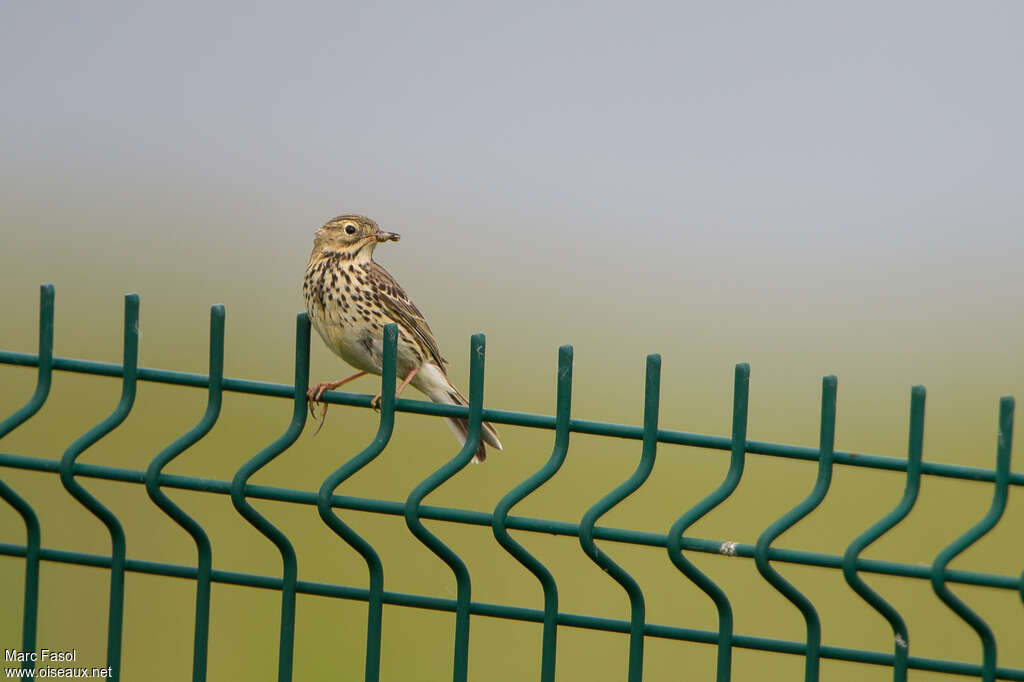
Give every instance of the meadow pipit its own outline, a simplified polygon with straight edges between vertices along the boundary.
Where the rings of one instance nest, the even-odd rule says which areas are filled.
[[[367,373],[382,374],[383,326],[393,322],[398,326],[397,375],[404,377],[396,392],[396,397],[410,383],[436,403],[467,405],[467,400],[449,381],[445,367],[447,363],[423,315],[389,273],[372,258],[377,243],[400,240],[398,234],[381,231],[373,219],[349,214],[333,218],[317,230],[303,285],[306,307],[312,323],[328,347],[360,372],[335,382],[324,382],[310,388],[307,394],[311,412],[325,390],[332,390]],[[499,449],[503,448],[492,424],[483,422],[481,442],[474,456],[474,462],[486,459],[485,443]],[[467,419],[446,418],[461,445],[465,443],[468,427]],[[327,410],[325,402],[321,415],[321,427]],[[379,393],[374,400],[375,405],[379,403]]]

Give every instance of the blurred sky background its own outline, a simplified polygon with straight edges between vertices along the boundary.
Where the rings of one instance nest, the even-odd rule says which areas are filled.
[[[920,2],[891,3],[337,3],[5,3],[0,11],[0,306],[0,348],[34,352],[39,283],[57,285],[57,355],[118,362],[123,292],[142,294],[142,365],[204,372],[208,306],[227,304],[227,375],[290,383],[295,313],[302,309],[300,283],[315,228],[337,213],[363,212],[404,238],[376,252],[426,314],[464,387],[469,334],[488,333],[488,406],[551,413],[557,346],[575,344],[576,416],[639,423],[645,353],[664,354],[662,426],[690,431],[728,433],[733,364],[752,363],[751,438],[815,445],[821,375],[839,374],[839,448],[903,457],[909,387],[922,382],[930,388],[925,459],[992,467],[998,396],[1024,394],[1022,131],[1024,116],[1024,4],[1009,2]],[[50,422],[0,444],[2,451],[53,457],[111,409],[118,389],[111,380],[57,377]],[[571,521],[630,472],[636,461],[581,438],[582,462],[570,457],[560,495],[530,509]],[[659,531],[720,481],[725,457],[659,464],[651,483],[664,497],[617,522]],[[550,434],[509,431],[506,450],[443,502],[487,509],[546,458]],[[324,435],[299,441],[305,469],[281,464],[270,483],[315,489],[332,467],[332,444],[368,441],[375,417],[335,407]],[[742,523],[751,543],[769,518],[807,495],[812,469],[772,461],[747,474],[779,488],[769,502],[755,486],[714,538]],[[181,418],[145,417],[134,433],[147,452],[105,451],[113,461],[139,469],[203,409],[196,393],[152,390],[150,402]],[[219,441],[230,453],[178,470],[225,478],[285,424],[287,410],[278,403],[233,414],[251,442]],[[430,420],[410,420],[437,450],[410,463],[390,462],[362,493],[399,499],[448,456],[447,432]],[[850,529],[828,549],[835,552],[897,501],[903,482],[890,474],[885,499],[861,514],[875,477],[854,478],[840,509]],[[991,489],[978,487],[975,505],[949,523],[920,518],[929,538],[912,560],[925,563],[984,512]],[[738,608],[738,631],[799,639],[803,629],[794,608],[764,588],[783,622],[747,620]],[[944,624],[923,655],[978,657],[972,632],[943,611]],[[624,671],[624,637],[567,634],[596,666]],[[32,389],[32,372],[0,366],[0,414],[19,407]],[[500,566],[521,581],[492,600],[540,605],[536,583],[506,557]],[[877,616],[855,601],[875,639],[837,639],[826,617],[826,643],[889,650]],[[80,514],[52,479],[3,470],[51,503]],[[349,371],[314,338],[312,381],[340,378]],[[607,594],[611,616],[626,617],[620,590],[578,556],[578,568]],[[494,643],[489,660],[525,660],[507,679],[534,677],[536,658]],[[680,664],[673,648],[658,642],[648,652],[651,680]],[[660,621],[714,629],[714,612],[694,589],[702,620],[695,625],[677,611],[654,614]],[[921,498],[947,510],[964,488],[937,484]],[[68,542],[92,537],[92,552],[110,551],[107,537],[89,522],[90,531],[66,532]],[[1021,551],[984,560],[983,567],[1015,576]],[[152,653],[132,659],[139,678],[158,679]],[[267,560],[267,574],[279,570],[265,540],[238,524]],[[435,647],[437,680],[450,675],[450,648]],[[1023,629],[1019,608],[994,617],[1011,633]],[[366,578],[353,554],[337,551],[356,585]],[[453,588],[439,567],[436,582],[407,588],[425,593]],[[697,666],[713,666],[713,649],[691,644]],[[679,494],[677,484],[697,468],[708,478]],[[504,680],[476,653],[479,678]],[[190,633],[167,660],[188,662]],[[4,645],[20,631],[20,618],[3,624]],[[1019,540],[1021,508],[1012,495],[1009,512]],[[834,679],[867,679],[860,670],[833,669]],[[764,655],[747,669],[753,674],[781,658]],[[6,576],[19,576],[19,562],[0,558]],[[189,543],[176,537],[182,563],[192,562]],[[575,610],[586,611],[594,595],[581,594]],[[519,626],[532,647],[540,632]],[[272,644],[275,611],[265,610]],[[373,393],[372,380],[351,389]]]

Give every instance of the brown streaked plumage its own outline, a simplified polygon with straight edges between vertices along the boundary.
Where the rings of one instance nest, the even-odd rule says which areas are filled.
[[[445,368],[447,363],[423,315],[390,274],[371,257],[378,243],[399,240],[399,235],[382,231],[373,220],[360,215],[346,214],[332,219],[317,230],[303,285],[303,294],[312,324],[330,349],[360,371],[344,379],[317,384],[307,392],[311,412],[325,390],[332,390],[367,373],[381,374],[383,326],[394,321],[398,328],[397,376],[403,377],[396,396],[410,383],[436,403],[467,405],[466,399],[449,381]],[[497,432],[491,424],[483,422],[481,442],[474,456],[474,462],[486,459],[485,443],[498,449],[502,448]],[[463,419],[446,419],[461,444],[465,442],[469,423]],[[327,407],[324,403],[321,418],[326,415]]]

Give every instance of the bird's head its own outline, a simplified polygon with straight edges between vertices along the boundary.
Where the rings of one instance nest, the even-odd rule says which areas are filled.
[[[401,235],[380,230],[376,222],[364,216],[353,214],[346,214],[331,219],[318,229],[314,238],[314,252],[337,252],[352,258],[361,255],[370,256],[378,242],[399,241]]]

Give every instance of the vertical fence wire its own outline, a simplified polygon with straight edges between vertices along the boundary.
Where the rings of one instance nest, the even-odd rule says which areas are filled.
[[[342,521],[332,506],[334,492],[338,486],[381,454],[389,442],[393,432],[395,421],[395,396],[398,330],[394,323],[388,323],[383,330],[383,338],[380,423],[374,439],[366,448],[335,471],[325,479],[318,492],[317,503],[318,512],[323,521],[362,556],[367,565],[369,576],[369,588],[365,675],[366,682],[375,682],[379,681],[382,632],[383,566],[379,555],[370,543]]]
[[[60,462],[60,478],[65,488],[74,497],[106,526],[111,537],[112,546],[108,624],[107,664],[111,669],[110,679],[119,680],[120,676],[123,624],[126,541],[124,530],[117,516],[83,487],[76,479],[74,473],[75,462],[84,451],[122,423],[132,408],[136,395],[138,372],[139,298],[137,294],[129,294],[125,296],[124,349],[122,389],[121,397],[113,412],[106,418],[73,442],[66,450]]]
[[[225,312],[223,305],[216,305],[211,308],[210,324],[209,377],[207,408],[199,423],[169,445],[150,462],[145,475],[146,490],[152,501],[192,537],[197,549],[196,599],[193,652],[193,682],[201,682],[206,679],[209,630],[212,559],[212,547],[208,536],[200,524],[170,499],[160,487],[160,476],[165,466],[207,434],[213,427],[219,417],[222,404],[224,357]]]
[[[579,536],[580,544],[587,556],[624,588],[629,598],[631,615],[630,622],[628,670],[628,682],[638,682],[642,681],[645,615],[645,603],[641,587],[630,574],[596,546],[594,535],[595,525],[599,518],[634,492],[646,481],[654,466],[657,442],[658,417],[660,398],[660,379],[661,355],[652,354],[647,357],[647,365],[645,385],[644,432],[640,462],[629,478],[600,500],[585,513],[580,523]]]
[[[732,430],[732,443],[729,469],[723,481],[718,488],[681,516],[669,530],[667,548],[669,558],[677,567],[713,600],[719,616],[716,675],[717,682],[728,682],[731,678],[733,615],[731,604],[724,591],[682,553],[682,538],[687,529],[727,499],[736,490],[744,469],[749,399],[749,387],[750,367],[744,362],[735,367]],[[731,543],[723,543],[721,552],[727,555],[734,554]]]
[[[26,532],[26,554],[22,630],[22,652],[35,651],[38,619],[39,574],[41,549],[41,529],[38,517],[31,505],[0,479],[0,496],[13,507],[22,518]],[[54,331],[54,288],[52,284],[43,284],[40,289],[40,313],[39,318],[37,383],[33,394],[25,405],[0,423],[0,438],[4,437],[39,411],[49,395],[52,381]],[[34,670],[35,660],[27,659],[22,661],[22,670]]]
[[[452,460],[443,465],[415,487],[407,499],[404,514],[407,526],[416,538],[448,565],[456,578],[457,596],[455,637],[453,663],[453,682],[466,682],[468,675],[471,582],[468,570],[464,562],[455,552],[424,526],[421,519],[421,508],[424,498],[468,465],[480,443],[481,434],[484,376],[485,336],[479,333],[472,335],[470,353],[470,385],[468,421],[469,425],[464,445]]]
[[[992,529],[1002,516],[1006,505],[1008,494],[1013,429],[1014,401],[1013,397],[1003,397],[1000,402],[996,471],[993,500],[990,509],[979,522],[940,552],[932,564],[931,582],[934,591],[944,603],[976,631],[981,641],[983,652],[982,682],[992,682],[996,675],[996,641],[990,626],[974,611],[951,591],[946,582],[946,572],[949,562],[964,551]]]
[[[515,558],[536,576],[541,584],[544,597],[544,611],[542,641],[541,682],[553,682],[556,668],[556,657],[558,602],[557,584],[551,572],[510,535],[507,528],[507,518],[511,508],[536,490],[555,475],[564,462],[568,451],[571,402],[573,348],[565,344],[559,350],[558,360],[555,441],[551,456],[540,469],[510,491],[498,503],[492,516],[492,530],[497,541]]]
[[[294,548],[286,535],[253,507],[246,498],[246,487],[251,476],[294,443],[303,430],[307,413],[307,393],[309,377],[310,321],[305,312],[296,316],[295,377],[292,418],[283,434],[259,453],[246,462],[235,474],[231,487],[231,499],[237,511],[262,534],[273,542],[281,554],[283,567],[282,601],[279,651],[278,682],[291,682],[293,669],[297,568],[297,561]]]
[[[916,502],[920,488],[926,392],[924,386],[915,386],[911,393],[910,425],[908,451],[907,478],[903,497],[894,509],[851,542],[844,555],[842,568],[846,581],[856,592],[888,621],[893,631],[894,649],[893,682],[906,682],[910,639],[905,621],[896,609],[861,578],[857,571],[857,563],[860,553],[905,518]]]
[[[823,379],[820,436],[820,455],[817,479],[810,495],[802,502],[768,527],[757,540],[754,557],[756,566],[761,575],[800,610],[805,620],[807,649],[805,657],[805,682],[817,682],[819,678],[821,635],[820,619],[811,601],[783,577],[770,565],[768,555],[772,542],[818,507],[829,489],[832,472],[835,433],[837,380],[835,376],[828,376]]]

